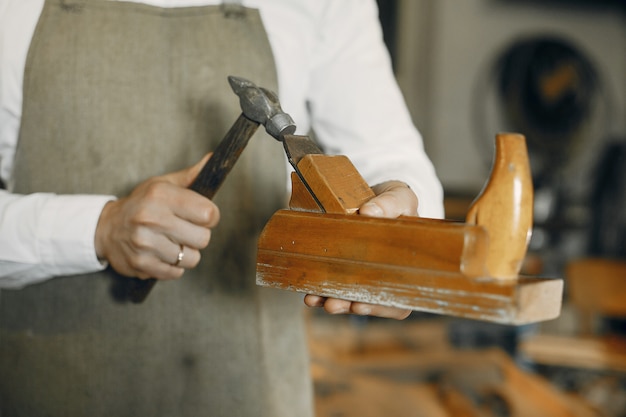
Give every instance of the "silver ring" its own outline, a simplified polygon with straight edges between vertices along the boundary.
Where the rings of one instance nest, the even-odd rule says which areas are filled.
[[[172,265],[174,266],[178,266],[183,259],[184,257],[184,247],[181,243],[180,245],[180,249],[177,258],[176,262]]]

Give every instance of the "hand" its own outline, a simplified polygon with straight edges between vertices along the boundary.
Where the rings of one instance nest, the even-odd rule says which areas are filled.
[[[218,224],[220,216],[218,208],[213,202],[188,188],[210,157],[210,153],[194,166],[180,171],[149,179],[140,184],[126,197],[108,203],[102,211],[96,230],[95,242],[96,252],[99,258],[108,261],[112,268],[122,275],[144,279],[150,278],[163,279],[179,279],[183,274],[185,269],[195,267],[200,260],[200,250],[209,244],[212,228]],[[183,257],[179,264],[175,266],[181,246],[183,244]]]
[[[361,207],[359,211],[360,215],[375,217],[395,218],[402,215],[411,216],[417,216],[418,198],[406,184],[398,181],[389,181],[372,187],[376,196]],[[367,315],[402,320],[410,316],[411,310],[402,309],[377,305],[323,297],[308,294],[304,299],[305,304],[310,307],[322,307],[330,314],[345,314],[350,313],[360,315]]]

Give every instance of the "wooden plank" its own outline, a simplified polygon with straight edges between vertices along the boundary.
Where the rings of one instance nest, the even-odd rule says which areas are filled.
[[[626,339],[591,337],[580,337],[540,334],[522,341],[520,348],[522,352],[534,361],[547,365],[578,368],[601,370],[610,370],[626,372]]]

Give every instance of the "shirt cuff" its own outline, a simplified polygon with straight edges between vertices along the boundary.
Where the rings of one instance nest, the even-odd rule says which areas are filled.
[[[52,275],[70,275],[93,272],[103,269],[108,265],[98,260],[95,249],[95,232],[100,215],[105,204],[116,198],[111,196],[74,195],[59,195],[48,200],[43,207],[38,233],[40,246],[39,251],[42,263],[49,266]]]

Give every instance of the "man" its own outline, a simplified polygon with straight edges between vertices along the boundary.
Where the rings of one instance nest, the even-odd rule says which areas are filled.
[[[286,165],[281,145],[262,133],[253,138],[213,202],[187,189],[208,157],[198,158],[215,147],[241,110],[225,78],[235,74],[278,92],[283,109],[293,117],[302,135],[313,129],[327,153],[347,154],[380,196],[361,208],[360,214],[393,217],[403,214],[441,217],[441,189],[393,79],[372,2],[293,0],[216,4],[202,0],[129,2],[97,0],[0,0],[0,172],[8,190],[0,194],[0,331],[0,405],[3,417],[49,415],[132,416],[306,416],[312,413],[311,390],[298,295],[254,286],[255,239],[269,217],[285,203]],[[395,318],[407,317],[407,311],[307,296],[304,303],[335,313],[349,312]],[[163,280],[142,304],[128,303],[129,277]]]

